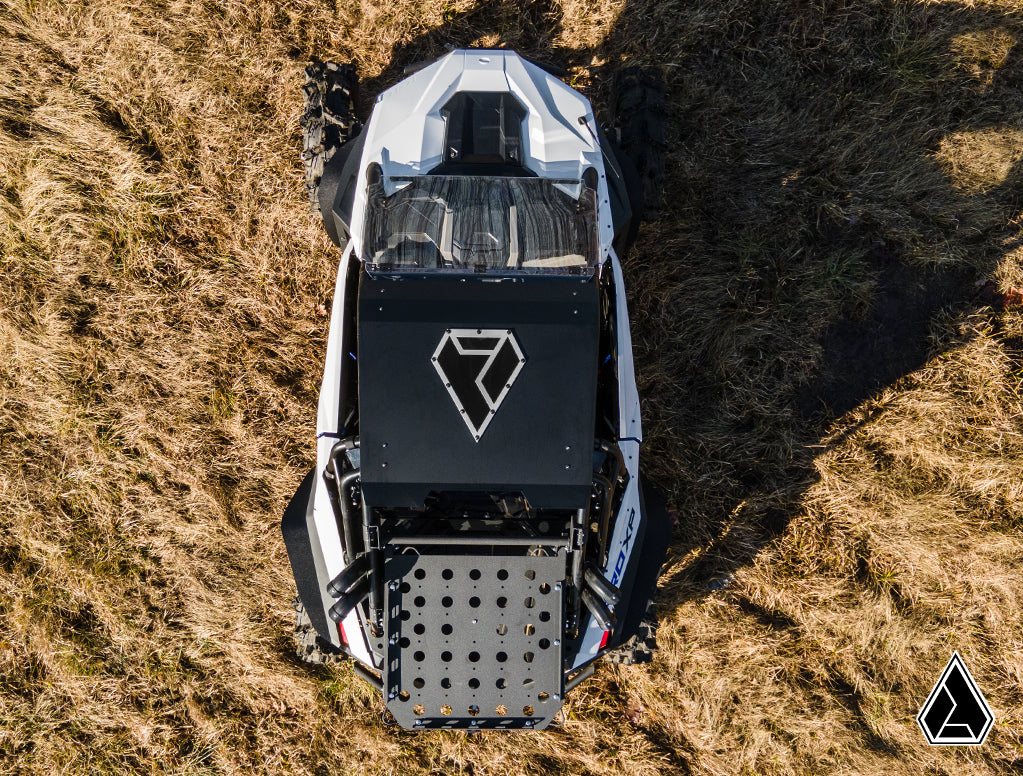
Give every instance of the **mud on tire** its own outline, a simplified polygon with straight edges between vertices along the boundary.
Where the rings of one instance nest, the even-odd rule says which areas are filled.
[[[358,99],[358,76],[354,65],[313,60],[306,69],[306,82],[303,89],[305,107],[300,122],[303,129],[303,148],[302,155],[306,176],[306,187],[312,211],[319,212],[319,185],[323,172],[323,166],[343,144],[359,133],[361,126],[356,114],[356,107]]]
[[[315,631],[300,599],[296,597],[292,603],[295,610],[295,621],[294,636],[297,656],[304,662],[317,665],[337,663],[346,659],[343,653],[335,647],[322,639]]]
[[[666,116],[663,72],[657,67],[626,67],[614,74],[612,108],[621,148],[634,164],[642,182],[644,201],[644,211],[642,220],[649,221],[657,218],[663,206],[663,188],[665,176],[664,154],[666,149],[664,125]]]

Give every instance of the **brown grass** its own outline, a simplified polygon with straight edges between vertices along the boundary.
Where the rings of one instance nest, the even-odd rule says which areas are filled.
[[[0,769],[3,773],[329,774],[1010,773],[1023,762],[1023,317],[1006,292],[1023,286],[1023,46],[1023,6],[1010,0],[979,2],[697,0],[354,2],[0,0]],[[278,528],[279,514],[313,459],[314,408],[337,255],[305,206],[298,155],[301,70],[310,55],[356,61],[367,84],[364,107],[412,61],[441,54],[445,45],[505,45],[565,66],[600,106],[616,63],[662,64],[670,97],[668,210],[626,264],[646,428],[645,466],[677,507],[680,520],[660,589],[661,650],[651,667],[604,667],[569,698],[566,724],[543,734],[410,734],[380,725],[381,703],[347,666],[314,670],[292,658],[289,605],[294,589]],[[929,748],[912,719],[952,650],[960,651],[996,713],[995,727],[983,748]]]

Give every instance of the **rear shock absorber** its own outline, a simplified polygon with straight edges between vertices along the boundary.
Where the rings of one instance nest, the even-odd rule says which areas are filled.
[[[371,627],[375,637],[383,636],[383,556],[380,541],[380,528],[375,512],[363,496],[362,502],[363,526],[363,536],[370,562],[369,589],[369,603]]]
[[[575,638],[578,634],[582,603],[583,565],[587,544],[587,528],[586,524],[587,514],[587,509],[578,509],[573,517],[571,543],[572,555],[571,579],[570,616],[567,629],[569,638]]]

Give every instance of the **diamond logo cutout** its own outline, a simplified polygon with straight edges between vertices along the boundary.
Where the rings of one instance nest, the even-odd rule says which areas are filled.
[[[473,437],[478,442],[494,417],[525,363],[522,351],[512,332],[506,329],[448,329],[442,337],[432,357],[432,362],[448,393]]]
[[[959,654],[955,651],[916,719],[930,745],[979,745],[983,743],[993,723],[993,714]]]

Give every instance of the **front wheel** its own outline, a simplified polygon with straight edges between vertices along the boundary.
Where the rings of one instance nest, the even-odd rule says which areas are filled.
[[[354,64],[342,64],[313,60],[306,69],[306,82],[303,88],[305,110],[300,120],[303,131],[303,148],[302,155],[306,176],[306,187],[312,212],[320,212],[319,189],[325,163],[329,161],[340,147],[360,133],[361,125],[356,114],[359,80]]]
[[[627,67],[618,71],[614,76],[613,114],[622,151],[631,160],[641,180],[643,196],[643,211],[641,219],[645,221],[656,220],[663,205],[663,188],[665,176],[665,136],[664,121],[666,114],[663,72],[657,67]]]

